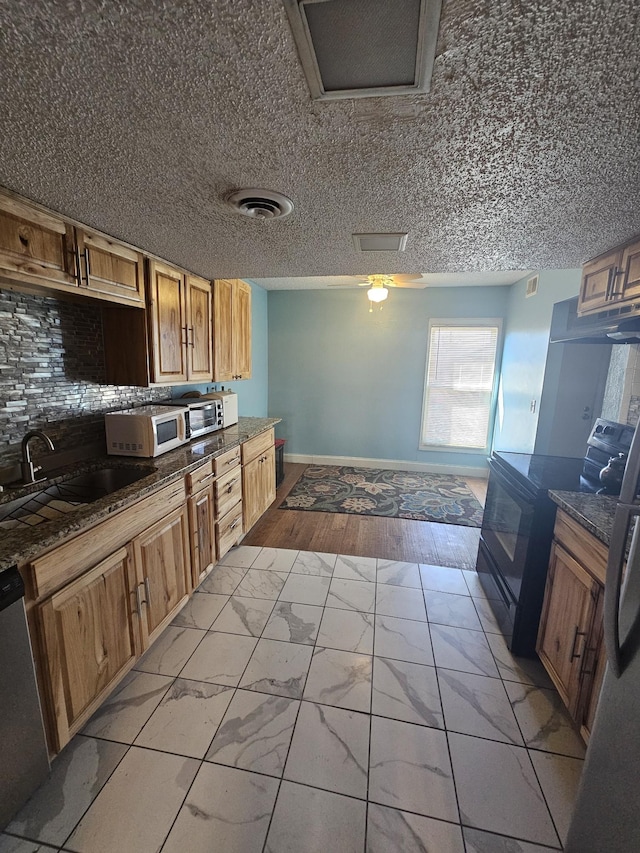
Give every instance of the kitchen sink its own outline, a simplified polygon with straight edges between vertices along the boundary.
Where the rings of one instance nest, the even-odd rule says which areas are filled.
[[[24,495],[10,502],[0,505],[0,529],[10,529],[21,526],[34,526],[52,520],[119,490],[155,472],[153,467],[115,467],[88,471],[66,480],[49,486],[41,491]]]

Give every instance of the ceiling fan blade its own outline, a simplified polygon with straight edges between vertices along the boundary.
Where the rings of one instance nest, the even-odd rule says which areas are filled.
[[[403,282],[391,281],[389,285],[396,288],[413,289],[423,289],[427,287],[427,282],[417,282],[409,281]]]
[[[420,281],[424,280],[424,275],[419,273],[415,274],[395,274],[391,276],[395,284],[401,286],[408,283],[420,282]]]

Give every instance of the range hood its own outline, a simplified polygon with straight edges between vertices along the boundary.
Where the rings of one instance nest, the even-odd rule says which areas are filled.
[[[640,343],[640,314],[630,306],[596,314],[579,317],[577,313],[578,297],[554,304],[550,332],[550,342],[555,343],[564,342],[614,344]]]

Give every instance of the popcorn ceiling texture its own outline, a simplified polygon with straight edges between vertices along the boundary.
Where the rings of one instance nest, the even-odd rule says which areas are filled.
[[[104,412],[137,404],[165,399],[169,394],[166,388],[146,389],[106,385],[100,307],[94,303],[78,304],[47,298],[16,294],[0,290],[0,467],[14,463],[21,453],[18,443],[29,429],[43,428],[54,441],[57,451],[67,451],[95,441],[104,440]]]
[[[0,108],[3,136],[0,183],[37,201],[203,275],[252,277],[573,267],[640,231],[640,101],[637,90],[640,7],[636,0],[541,0],[532,4],[511,0],[453,0],[444,2],[431,93],[421,96],[329,102],[311,102],[281,0],[109,0],[67,0],[7,0],[0,6]],[[286,220],[263,223],[237,218],[220,200],[225,191],[250,186],[273,188],[291,196],[297,208]],[[406,254],[357,255],[351,244],[351,232],[408,230],[410,237]]]

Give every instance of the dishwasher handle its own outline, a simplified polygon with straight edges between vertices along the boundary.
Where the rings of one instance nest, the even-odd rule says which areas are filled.
[[[23,580],[16,566],[14,566],[0,572],[0,611],[4,610],[17,601],[24,597],[25,590]]]

